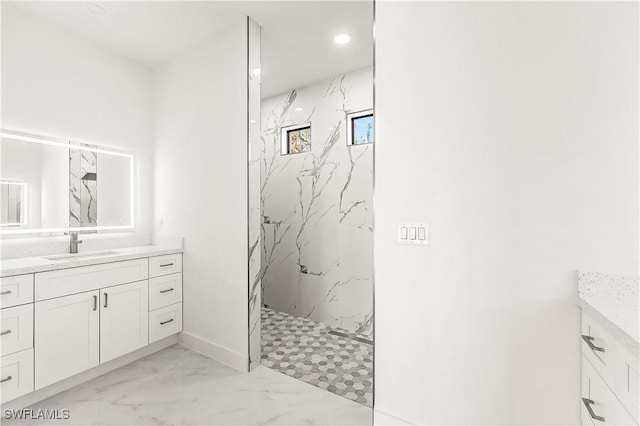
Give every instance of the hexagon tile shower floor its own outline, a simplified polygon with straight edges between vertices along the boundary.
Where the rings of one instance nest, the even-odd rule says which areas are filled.
[[[342,330],[335,330],[323,324],[303,318],[296,317],[267,308],[262,308],[262,352],[261,361],[262,365],[367,406],[372,406],[373,362],[373,346],[358,336],[349,336]]]

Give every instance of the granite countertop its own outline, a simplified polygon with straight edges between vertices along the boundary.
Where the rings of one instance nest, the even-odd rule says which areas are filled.
[[[183,249],[174,245],[148,245],[142,246],[104,250],[100,250],[93,252],[80,252],[77,258],[73,257],[57,260],[53,260],[47,259],[66,255],[55,255],[6,259],[0,260],[0,277],[40,272],[107,263],[156,256],[179,253],[183,252]],[[85,257],[95,252],[96,257]],[[99,253],[111,252],[107,254],[101,254]]]
[[[630,276],[600,273],[596,272],[579,272],[578,281],[578,305],[587,311],[625,345],[636,352],[640,349],[639,336],[639,315],[640,311],[639,288],[639,278],[635,276]]]

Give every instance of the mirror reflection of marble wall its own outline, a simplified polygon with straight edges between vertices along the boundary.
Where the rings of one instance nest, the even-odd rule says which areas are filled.
[[[69,140],[48,138],[3,130],[0,140],[0,179],[4,182],[20,182],[26,186],[26,195],[23,209],[26,219],[21,225],[0,225],[0,232],[4,235],[19,232],[30,232],[42,229],[63,231],[70,227],[118,227],[122,229],[131,229],[133,222],[133,159],[131,155],[103,148],[93,151],[77,148],[81,146],[97,149],[97,145],[69,144]],[[98,185],[100,189],[100,202],[98,202]]]
[[[349,332],[371,337],[373,329],[372,241],[373,235],[372,205],[373,185],[373,144],[347,146],[347,114],[373,108],[373,86],[372,69],[368,69],[335,77],[325,82],[262,101],[262,184],[261,201],[263,218],[262,227],[262,286],[264,303],[274,309],[299,317],[308,318]],[[311,122],[311,152],[281,155],[281,127]]]
[[[98,198],[97,193],[98,186],[97,175],[97,164],[98,156],[96,152],[70,148],[69,151],[69,222],[71,227],[98,226],[97,209]],[[94,145],[80,144],[90,148],[98,148]]]

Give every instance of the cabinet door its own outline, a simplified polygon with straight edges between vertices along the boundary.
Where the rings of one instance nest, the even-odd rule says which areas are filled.
[[[98,365],[99,361],[99,326],[98,291],[93,291],[37,302],[35,307],[35,388],[39,389]]]
[[[106,288],[101,290],[100,319],[100,358],[101,364],[147,345],[148,341],[148,280]]]

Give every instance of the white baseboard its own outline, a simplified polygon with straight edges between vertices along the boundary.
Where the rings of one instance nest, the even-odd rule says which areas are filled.
[[[186,347],[225,364],[238,371],[243,372],[248,372],[248,361],[247,356],[236,352],[228,348],[216,344],[200,337],[187,332],[181,332],[179,335],[179,343]]]
[[[374,426],[401,425],[414,425],[416,424],[382,411],[378,409],[374,409]]]
[[[177,335],[172,335],[123,356],[99,365],[91,369],[45,387],[2,404],[2,410],[9,409],[22,409],[97,377],[121,367],[153,353],[177,343],[178,339]]]

